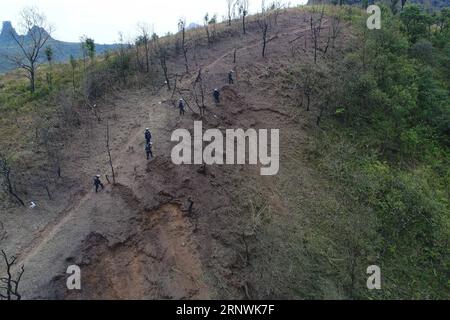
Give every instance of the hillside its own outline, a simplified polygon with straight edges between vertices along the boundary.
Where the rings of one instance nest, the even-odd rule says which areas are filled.
[[[20,49],[11,35],[13,33],[19,37],[23,37],[25,38],[24,42],[27,43],[29,35],[18,35],[16,31],[9,21],[4,21],[2,27],[0,34],[0,73],[12,70],[18,67],[7,57],[13,57],[20,53]],[[71,55],[78,59],[82,57],[80,43],[73,43],[61,41],[51,38],[46,42],[46,47],[50,47],[53,49],[54,57],[54,61],[58,63],[61,62],[68,62]],[[96,53],[101,54],[108,50],[112,50],[118,47],[116,45],[96,44]],[[45,61],[45,53],[42,52],[39,60],[41,63]]]
[[[0,76],[0,156],[2,168],[7,168],[12,187],[0,193],[0,247],[18,258],[13,271],[25,270],[20,285],[23,299],[442,299],[450,298],[448,242],[450,238],[450,176],[449,21],[444,19],[441,29],[425,25],[423,19],[414,29],[406,28],[409,17],[425,14],[410,6],[404,15],[388,13],[382,30],[366,31],[366,14],[358,8],[342,6],[288,8],[248,17],[245,34],[240,20],[233,20],[232,26],[222,23],[186,31],[186,46],[183,50],[182,33],[152,40],[138,47],[122,48],[108,55],[94,58],[84,67],[82,62],[39,68],[36,92],[30,93],[23,73],[13,72]],[[193,135],[195,121],[202,121],[203,129],[280,129],[279,174],[262,177],[259,165],[176,165],[172,159],[174,129],[185,129]],[[67,266],[76,264],[82,269],[82,291],[70,291],[66,289]],[[367,267],[379,265],[383,273],[382,291],[367,289]],[[144,128],[151,128],[155,158],[147,162],[144,150]],[[92,177],[99,173],[106,188],[95,194]],[[186,102],[186,114],[181,116],[177,106],[180,98]],[[263,52],[263,21],[270,23]],[[217,87],[221,93],[221,103],[214,103],[212,92]],[[50,87],[44,75],[53,71],[53,83]],[[229,71],[234,70],[234,84],[227,83]],[[145,65],[146,52],[150,58],[148,71]]]
[[[309,0],[307,5],[328,4],[334,4],[332,3],[338,4],[340,3],[346,5],[362,5],[374,3],[377,4],[383,4],[389,6],[392,2],[385,0],[366,1],[360,0],[341,0],[343,1],[337,0]],[[408,0],[404,4],[416,4],[428,10],[432,10],[433,11],[442,9],[450,7],[450,0]],[[396,7],[401,8],[401,1],[397,1]]]

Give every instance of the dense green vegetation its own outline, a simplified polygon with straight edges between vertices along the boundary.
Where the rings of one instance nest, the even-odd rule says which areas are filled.
[[[450,43],[449,10],[445,9],[440,13],[431,15],[422,11],[416,6],[407,6],[403,11],[393,15],[388,8],[383,8],[382,30],[366,30],[365,25],[365,16],[358,13],[351,16],[355,26],[361,25],[354,49],[340,63],[333,63],[328,72],[328,96],[323,99],[331,116],[322,121],[320,133],[313,153],[320,169],[339,187],[336,192],[341,195],[346,208],[355,217],[368,216],[367,229],[372,228],[376,233],[362,232],[358,235],[355,229],[355,242],[359,258],[359,268],[363,269],[371,263],[381,266],[383,277],[383,290],[369,293],[364,287],[352,292],[353,297],[376,298],[449,298],[450,286],[450,149],[450,104],[449,89]]]

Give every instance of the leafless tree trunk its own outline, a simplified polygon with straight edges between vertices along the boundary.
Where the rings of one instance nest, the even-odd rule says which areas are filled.
[[[141,45],[139,41],[139,39],[137,39],[135,43],[136,62],[137,68],[140,72],[143,68],[143,67],[140,56],[140,50],[139,50]]]
[[[281,13],[284,6],[280,1],[273,1],[270,5],[268,9],[269,9],[274,19],[274,24],[277,25],[278,25],[278,19]]]
[[[52,30],[52,27],[48,24],[44,15],[34,8],[25,8],[21,13],[21,26],[23,34],[28,36],[20,36],[13,32],[11,32],[11,36],[20,49],[20,53],[14,57],[10,57],[18,67],[24,69],[30,82],[30,88],[31,92],[35,92],[36,86],[35,82],[36,80],[36,73],[37,65],[41,56],[41,50],[50,38]]]
[[[307,111],[310,111],[311,104],[311,100],[313,96],[317,91],[317,87],[322,78],[321,79],[321,74],[318,70],[318,68],[313,65],[307,65],[301,69],[300,73],[301,75],[300,84],[303,94],[307,101]]]
[[[18,196],[14,189],[13,184],[11,180],[11,169],[5,156],[1,154],[0,155],[0,174],[2,179],[2,183],[6,191],[23,206],[25,206],[25,204],[23,200]]]
[[[335,47],[336,40],[339,35],[341,31],[341,17],[338,15],[336,15],[332,17],[331,26],[331,41],[332,39],[331,46],[333,50]]]
[[[7,274],[6,277],[0,277],[0,298],[8,300],[21,300],[21,296],[18,291],[20,282],[24,271],[24,266],[22,265],[20,270],[16,279],[13,278],[12,271],[12,266],[16,263],[17,259],[14,255],[9,259],[6,253],[2,249],[1,253],[4,261],[6,265],[6,270]]]
[[[211,43],[211,38],[209,28],[209,14],[207,13],[204,18],[204,27],[206,32],[207,38],[208,47]]]
[[[324,14],[324,7],[323,5],[322,10],[319,19],[315,19],[312,14],[310,20],[310,26],[311,30],[312,40],[314,48],[314,62],[316,65],[317,61],[317,53],[319,49],[320,45],[320,35],[322,27],[322,23]]]
[[[144,45],[145,53],[146,71],[148,74],[150,70],[150,52],[149,41],[148,34],[146,34],[145,38],[146,40]]]
[[[167,63],[167,50],[163,45],[159,43],[159,41],[155,35],[154,39],[156,51],[160,64],[164,74],[166,85],[168,90],[171,91],[170,79],[169,78]]]
[[[269,17],[268,16],[264,10],[263,12],[259,18],[258,19],[258,23],[262,33],[263,43],[262,55],[263,59],[266,55],[267,39],[267,37],[270,25]]]
[[[243,35],[244,34],[246,34],[246,18],[249,12],[249,0],[237,0],[237,3],[239,14],[242,18]]]
[[[144,47],[145,59],[145,67],[146,73],[149,73],[150,69],[150,35],[148,29],[149,29],[147,25],[141,22],[138,26],[140,34],[137,40],[140,46]]]
[[[120,65],[119,68],[120,68],[119,73],[123,82],[123,84],[126,84],[127,80],[125,69],[126,52],[125,47],[124,39],[123,34],[122,32],[119,32],[119,51],[118,49]]]
[[[110,134],[109,127],[109,123],[107,120],[106,141],[107,151],[109,159],[109,162],[111,170],[113,181],[113,185],[116,185],[115,172],[112,160],[110,144]]]
[[[188,50],[186,43],[186,22],[184,19],[180,19],[178,25],[180,32],[181,30],[182,36],[182,49],[184,57],[186,73],[189,73],[189,66],[187,54]]]
[[[163,51],[159,57],[161,66],[163,70],[164,75],[166,84],[169,91],[171,90],[170,80],[168,74],[168,70],[166,62],[167,57],[166,56],[166,52],[164,48]]]
[[[200,115],[203,119],[206,109],[205,102],[205,87],[203,81],[201,68],[199,71],[196,79],[193,86],[194,98],[197,105],[200,111]],[[197,93],[197,89],[198,87],[200,98]]]
[[[226,0],[227,6],[228,24],[228,26],[231,26],[232,24],[233,13],[235,12],[236,0]]]

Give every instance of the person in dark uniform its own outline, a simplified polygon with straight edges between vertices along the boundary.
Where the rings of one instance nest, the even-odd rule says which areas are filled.
[[[183,99],[180,99],[179,101],[179,105],[180,115],[185,115],[185,108],[184,104]]]
[[[102,183],[100,179],[101,176],[100,175],[96,175],[94,178],[94,180],[95,192],[98,193],[98,189],[101,187],[102,191],[104,189],[104,185]]]
[[[145,149],[147,157],[147,160],[150,160],[150,158],[153,158],[152,147],[152,142],[150,142],[146,144]]]
[[[228,75],[228,81],[230,85],[234,84],[233,73],[235,72],[231,70]]]
[[[149,128],[146,128],[145,133],[145,139],[147,144],[151,142],[152,136],[152,135]]]
[[[218,89],[215,89],[213,94],[215,101],[216,104],[220,103],[220,93]]]

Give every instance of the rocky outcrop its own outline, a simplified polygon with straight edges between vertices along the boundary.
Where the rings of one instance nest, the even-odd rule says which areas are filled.
[[[18,36],[17,32],[16,31],[13,27],[11,22],[9,21],[4,21],[2,25],[2,27],[0,35],[0,43],[4,42],[8,42],[12,40],[13,40],[13,35]]]

